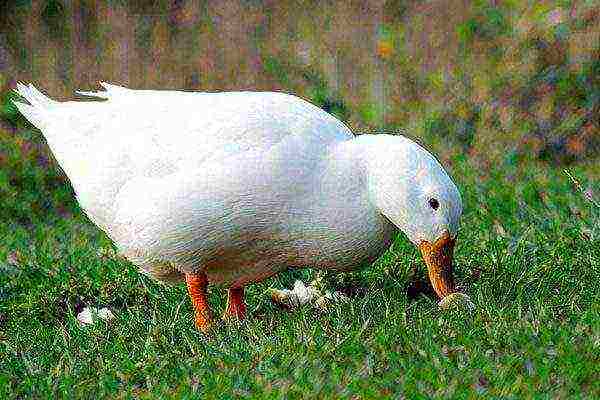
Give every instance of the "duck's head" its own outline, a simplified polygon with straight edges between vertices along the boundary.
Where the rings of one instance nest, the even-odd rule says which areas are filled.
[[[369,191],[377,209],[406,235],[412,243],[418,247],[428,268],[429,276],[433,287],[440,298],[444,298],[455,291],[452,268],[453,252],[462,211],[462,203],[460,194],[455,184],[435,158],[423,148],[405,137],[388,135],[373,135],[371,139],[376,148],[372,156],[367,159],[367,172]]]

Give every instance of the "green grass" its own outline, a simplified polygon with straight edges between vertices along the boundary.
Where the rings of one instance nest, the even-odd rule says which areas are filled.
[[[481,398],[598,398],[600,391],[600,272],[599,211],[571,186],[569,178],[559,170],[536,164],[506,165],[485,176],[470,161],[456,160],[452,170],[465,200],[465,210],[456,257],[457,280],[478,306],[473,313],[439,311],[433,298],[424,295],[408,296],[407,285],[426,276],[417,251],[401,235],[380,261],[360,272],[329,280],[334,287],[350,281],[367,289],[346,304],[337,306],[328,314],[305,308],[292,313],[273,306],[265,292],[268,287],[290,287],[296,278],[311,279],[311,270],[292,271],[248,288],[249,319],[241,324],[219,324],[210,336],[203,335],[193,328],[191,306],[183,286],[165,287],[137,273],[135,267],[111,254],[111,242],[77,211],[72,218],[60,218],[56,212],[29,210],[32,194],[25,189],[14,193],[10,204],[21,202],[24,216],[31,214],[29,223],[17,224],[6,218],[0,225],[0,398],[46,397],[129,397],[284,398]],[[80,327],[74,316],[82,306],[109,306],[117,316],[112,322]],[[225,291],[214,287],[209,295],[215,311],[224,309]],[[587,187],[584,170],[575,168],[570,171]]]
[[[102,10],[82,1],[73,6],[52,0],[32,8],[28,1],[12,2],[0,17],[8,68],[0,71],[0,398],[54,397],[359,398],[600,398],[600,209],[575,188],[556,163],[566,164],[585,189],[600,194],[600,144],[597,117],[600,109],[596,3],[592,2],[473,2],[453,12],[464,17],[448,26],[446,6],[419,2],[386,1],[381,20],[369,9],[335,2],[320,8],[281,2],[249,2],[239,9],[200,7],[194,19],[194,7],[172,19],[165,1],[141,5],[115,0]],[[301,95],[341,119],[357,132],[406,130],[430,147],[450,169],[464,197],[465,210],[456,257],[457,281],[478,306],[473,313],[440,312],[433,297],[419,293],[426,276],[419,254],[401,235],[379,262],[357,273],[325,277],[332,289],[353,287],[358,294],[326,315],[307,307],[292,313],[273,307],[266,292],[269,287],[291,287],[295,279],[312,280],[312,270],[291,271],[247,289],[250,319],[240,325],[219,324],[210,337],[194,330],[191,307],[184,286],[165,287],[139,274],[133,266],[113,255],[111,242],[79,212],[65,178],[52,162],[39,132],[21,118],[8,91],[17,80],[30,81],[59,99],[73,89],[92,89],[100,79],[142,88],[231,89],[281,89]],[[82,328],[74,318],[84,306],[109,307],[117,318]],[[212,287],[210,299],[216,312],[224,309],[225,291]],[[374,29],[349,29],[348,21],[367,21]],[[248,41],[230,41],[232,30],[249,34]],[[469,154],[469,159],[455,159],[451,167],[447,160],[458,154]],[[116,58],[117,48],[128,48],[127,57]],[[561,22],[549,23],[553,13]]]

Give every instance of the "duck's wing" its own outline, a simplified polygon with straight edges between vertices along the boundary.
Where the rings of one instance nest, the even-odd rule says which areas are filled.
[[[201,170],[203,163],[220,161],[240,153],[267,153],[272,146],[284,142],[287,137],[294,136],[293,145],[306,144],[313,150],[316,144],[325,147],[331,143],[349,139],[353,136],[343,123],[315,106],[297,97],[281,93],[263,92],[242,92],[208,93],[172,91],[134,90],[103,83],[105,91],[81,94],[98,98],[104,101],[78,101],[58,102],[48,98],[32,86],[19,85],[17,92],[31,104],[16,103],[21,113],[42,131],[59,163],[71,180],[81,206],[99,226],[106,227],[115,216],[115,199],[125,184],[139,178],[160,179],[184,170]],[[298,157],[311,157],[317,154],[307,153]]]

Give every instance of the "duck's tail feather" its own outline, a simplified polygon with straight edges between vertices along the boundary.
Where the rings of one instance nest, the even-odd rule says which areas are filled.
[[[45,116],[58,102],[51,99],[36,88],[32,84],[26,85],[22,83],[18,83],[15,92],[29,102],[29,104],[13,100],[13,103],[21,113],[24,116],[36,127],[41,130],[45,127]]]
[[[111,84],[104,82],[99,82],[99,84],[106,90],[101,92],[85,91],[76,91],[76,93],[85,96],[108,99],[112,96],[117,93],[122,93],[128,91],[127,88],[116,85]]]

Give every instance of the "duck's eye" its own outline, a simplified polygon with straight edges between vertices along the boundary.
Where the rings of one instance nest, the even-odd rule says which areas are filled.
[[[434,198],[430,198],[428,202],[430,206],[433,210],[437,210],[439,206],[439,202],[438,200]]]

